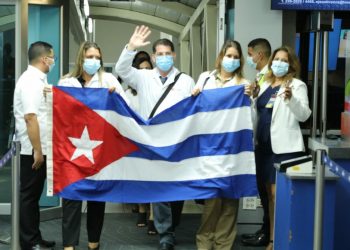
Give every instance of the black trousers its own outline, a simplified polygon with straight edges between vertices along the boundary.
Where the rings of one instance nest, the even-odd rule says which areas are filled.
[[[263,169],[259,164],[259,155],[257,158],[257,154],[259,154],[259,149],[256,149],[255,151],[256,169],[256,173],[257,185],[259,196],[260,197],[263,208],[264,215],[263,216],[263,224],[261,229],[265,234],[269,235],[270,229],[269,205],[269,203],[268,196],[266,188],[266,184],[263,177]]]
[[[170,202],[170,204],[172,215],[172,226],[174,230],[180,223],[182,211],[183,209],[184,201],[177,201],[173,202]]]
[[[79,237],[80,233],[81,217],[82,201],[65,199],[62,199],[62,207],[63,211],[62,226],[63,246],[67,247],[79,245]],[[105,202],[87,201],[87,220],[86,224],[88,235],[88,242],[99,242],[104,220],[105,206]]]
[[[41,233],[39,228],[40,222],[40,215],[39,200],[43,190],[44,184],[46,177],[46,158],[44,164],[37,170],[33,170],[32,166],[34,159],[32,155],[21,155],[20,158],[21,162],[20,169],[20,243],[22,249],[27,249],[34,245],[39,243],[42,238]]]

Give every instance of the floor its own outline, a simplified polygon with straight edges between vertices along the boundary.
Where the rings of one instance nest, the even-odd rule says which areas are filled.
[[[157,249],[158,241],[158,236],[150,236],[146,234],[146,228],[136,228],[136,215],[129,213],[122,214],[106,214],[101,241],[101,250],[152,250]],[[177,243],[176,250],[194,250],[196,249],[194,236],[200,220],[200,215],[196,214],[183,214],[181,223],[176,232]],[[56,241],[57,245],[55,249],[62,249],[61,228],[61,219],[56,219],[41,223],[41,230],[44,238],[47,239]],[[5,238],[10,235],[11,227],[9,216],[0,216],[0,238]],[[242,224],[238,224],[238,234],[246,233],[253,232],[258,229],[258,225]],[[83,217],[81,230],[80,247],[76,249],[86,249],[87,237],[85,227],[85,220]],[[248,247],[240,245],[240,236],[238,235],[233,248],[235,250],[260,250],[265,249],[262,247]],[[9,245],[1,244],[0,242],[0,250],[7,250],[11,249]]]

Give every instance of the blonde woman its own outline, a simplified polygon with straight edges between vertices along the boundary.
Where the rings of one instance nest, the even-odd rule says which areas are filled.
[[[102,55],[100,47],[96,43],[90,42],[84,42],[80,47],[76,60],[75,66],[72,72],[62,78],[58,84],[60,86],[90,88],[109,88],[110,91],[116,91],[128,102],[125,94],[118,80],[111,74],[104,71]],[[63,210],[62,227],[63,245],[65,250],[73,250],[79,243],[79,239],[81,219],[82,201],[65,199],[63,197],[63,202],[62,206]],[[87,201],[87,218],[88,246],[89,250],[95,250],[99,249],[100,244],[99,242],[104,220],[105,202]]]
[[[214,249],[227,250],[231,250],[237,233],[236,228],[239,200],[237,199],[219,198],[205,200],[200,226],[197,233],[196,238],[197,249],[202,250],[210,250]],[[192,94],[197,95],[204,89],[222,88],[244,84],[248,86],[248,80],[244,79],[242,71],[244,63],[240,44],[237,41],[227,40],[223,46],[216,60],[216,66],[214,71],[210,72],[205,72],[201,74]]]
[[[257,115],[257,124],[255,133],[257,142],[255,151],[257,168],[259,168],[266,186],[269,202],[270,226],[270,242],[266,249],[269,250],[273,249],[274,227],[275,180],[276,171],[273,166],[276,163],[303,155],[305,149],[299,122],[303,122],[307,120],[311,113],[308,100],[306,84],[297,78],[300,70],[298,59],[294,52],[289,47],[283,46],[274,51],[269,61],[268,66],[269,71],[265,76],[265,80],[262,84],[254,105]]]

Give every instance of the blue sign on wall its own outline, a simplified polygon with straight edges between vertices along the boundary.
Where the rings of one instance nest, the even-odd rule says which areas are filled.
[[[280,10],[350,10],[350,0],[271,0],[271,9]]]

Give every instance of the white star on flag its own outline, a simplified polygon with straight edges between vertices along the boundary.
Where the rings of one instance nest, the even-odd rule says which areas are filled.
[[[69,139],[76,148],[71,159],[71,161],[77,158],[82,155],[85,155],[94,165],[93,150],[93,149],[100,145],[103,141],[91,140],[90,139],[88,132],[87,126],[85,126],[85,127],[80,138],[76,138],[68,137]]]

